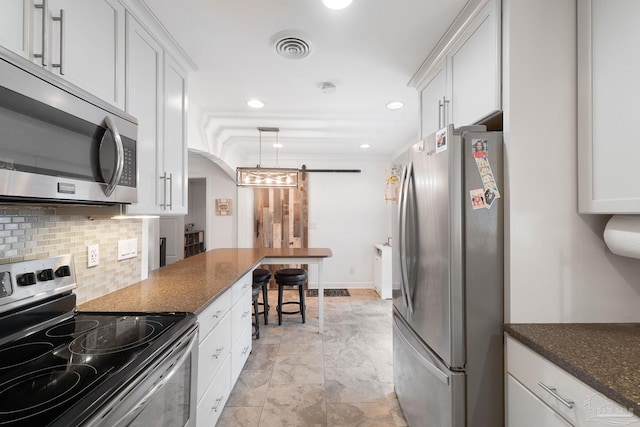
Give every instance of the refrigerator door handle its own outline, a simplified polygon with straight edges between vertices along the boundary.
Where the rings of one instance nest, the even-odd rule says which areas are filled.
[[[421,363],[433,376],[446,385],[450,385],[450,378],[448,374],[439,368],[414,347],[410,341],[406,338],[399,325],[397,320],[394,316],[394,321],[395,325],[398,335],[406,346],[411,349],[415,356]]]
[[[400,227],[399,234],[400,241],[399,246],[401,278],[401,290],[405,304],[411,313],[413,313],[413,306],[409,290],[409,281],[407,261],[406,250],[406,231],[407,223],[406,225],[407,206],[409,195],[410,182],[413,172],[413,165],[411,162],[404,168],[403,172],[401,186],[401,200],[399,204],[400,213],[399,218]]]

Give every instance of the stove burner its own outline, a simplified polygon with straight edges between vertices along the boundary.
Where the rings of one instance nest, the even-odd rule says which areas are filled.
[[[100,323],[99,321],[91,319],[82,320],[76,319],[78,320],[72,320],[62,323],[51,328],[46,332],[46,336],[54,338],[67,337],[76,337],[89,331],[97,327]]]
[[[90,384],[94,381],[98,371],[92,366],[82,364],[71,364],[67,365],[58,365],[29,372],[6,381],[0,385],[0,425],[24,420],[50,410],[76,397]]]
[[[69,345],[69,349],[72,353],[81,355],[94,354],[106,354],[115,353],[128,350],[142,345],[154,339],[162,328],[162,323],[150,320],[126,319],[94,329],[85,334],[74,339]]]
[[[23,365],[46,355],[54,346],[53,344],[46,342],[34,342],[30,343],[18,344],[6,348],[0,349],[0,371],[17,367],[18,366]]]

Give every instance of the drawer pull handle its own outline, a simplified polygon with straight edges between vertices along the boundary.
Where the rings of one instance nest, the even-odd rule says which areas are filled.
[[[223,313],[223,310],[219,310],[217,311],[211,316],[215,319],[217,319],[220,315],[221,314]]]
[[[222,396],[216,399],[215,402],[215,406],[213,407],[212,408],[214,412],[218,412],[218,410],[221,404],[224,397],[224,395],[222,395]]]
[[[245,318],[246,317],[250,314],[250,311],[246,311],[242,314],[241,318]]]
[[[223,347],[216,349],[215,355],[214,353],[212,356],[213,358],[218,359],[218,358],[222,353],[224,349],[224,347]]]
[[[245,347],[241,353],[243,355],[244,355],[248,352],[249,348],[249,346]]]
[[[542,382],[538,382],[538,385],[553,396],[555,398],[560,401],[563,405],[570,409],[573,409],[574,403],[573,401],[565,399],[558,394],[555,387],[550,387],[546,385]]]
[[[244,284],[242,288],[242,289],[246,289],[250,286],[252,285],[248,283],[246,284]]]

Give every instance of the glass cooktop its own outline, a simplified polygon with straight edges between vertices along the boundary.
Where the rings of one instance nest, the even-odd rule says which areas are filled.
[[[77,313],[71,318],[55,325],[38,330],[0,347],[0,425],[17,426],[44,426],[52,424],[67,425],[60,420],[75,418],[89,408],[100,404],[144,366],[152,360],[186,328],[195,321],[194,315],[185,313],[147,314],[125,313],[87,313]]]

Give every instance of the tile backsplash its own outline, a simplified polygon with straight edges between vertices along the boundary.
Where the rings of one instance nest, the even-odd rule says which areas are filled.
[[[85,215],[57,215],[54,208],[0,208],[0,264],[50,257],[68,253],[73,254],[78,287],[75,292],[79,304],[139,281],[141,276],[141,255],[142,219],[134,219],[115,220],[109,219],[90,219]],[[129,259],[117,261],[117,252],[118,240],[137,238],[137,256]],[[87,267],[87,245],[99,244],[99,264],[94,267]]]

